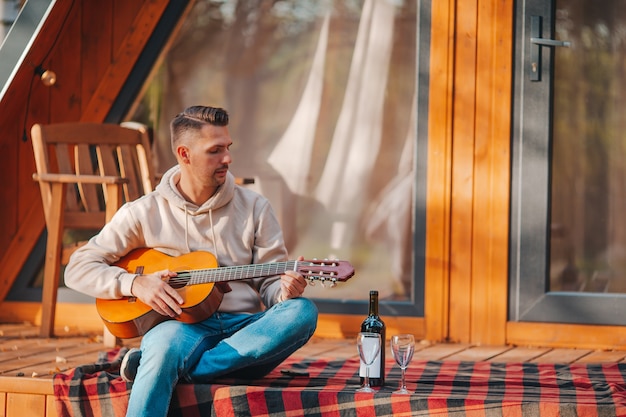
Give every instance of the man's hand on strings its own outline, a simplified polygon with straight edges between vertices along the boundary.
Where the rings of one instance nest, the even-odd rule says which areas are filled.
[[[138,275],[134,280],[131,289],[132,294],[159,314],[174,318],[178,316],[183,312],[180,306],[184,301],[182,297],[173,287],[168,284],[170,278],[177,276],[177,273],[167,270],[163,270],[147,275]]]
[[[296,271],[286,271],[281,277],[281,292],[278,300],[283,301],[294,298],[300,297],[303,293],[307,285],[307,282],[303,275]],[[297,260],[299,261],[303,261],[304,257],[300,256]]]

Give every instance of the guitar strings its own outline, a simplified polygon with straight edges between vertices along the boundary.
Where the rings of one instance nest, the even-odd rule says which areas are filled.
[[[168,282],[174,287],[179,286],[228,281],[239,280],[268,276],[279,275],[288,270],[295,270],[299,261],[287,261],[285,262],[277,262],[269,264],[254,264],[194,270],[184,271],[179,271],[177,276],[170,278]],[[326,272],[322,270],[315,271],[316,264],[310,263],[311,270],[307,271],[305,267],[300,272],[308,279],[317,279],[323,281],[327,280],[332,282],[336,281],[336,274],[333,272]],[[333,266],[337,264],[331,261],[327,264]]]
[[[214,268],[184,271],[180,271],[176,277],[170,278],[169,283],[180,284],[187,282],[193,284],[219,282],[237,280],[276,275],[281,274],[290,269],[294,269],[297,261],[287,261],[285,262],[278,262],[270,264],[262,264],[244,265]]]

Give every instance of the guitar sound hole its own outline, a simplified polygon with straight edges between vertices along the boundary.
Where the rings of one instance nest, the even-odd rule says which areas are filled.
[[[177,276],[175,277],[170,278],[168,282],[173,289],[179,289],[184,287],[188,284],[190,276],[190,274],[186,272],[179,272]]]

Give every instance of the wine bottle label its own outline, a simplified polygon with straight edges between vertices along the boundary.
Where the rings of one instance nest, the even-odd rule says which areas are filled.
[[[381,378],[380,372],[381,366],[381,353],[379,352],[372,363],[369,367],[369,378]],[[365,363],[361,360],[360,362],[360,366],[359,377],[366,377],[366,367]],[[369,343],[373,344],[378,342],[374,340],[365,340],[364,342],[365,344]],[[368,346],[366,349],[370,349]]]
[[[369,378],[371,379],[376,378],[380,378],[380,371],[381,367],[380,364],[381,360],[381,356],[379,353],[376,358],[370,367],[369,372]],[[366,369],[365,364],[361,360],[360,367],[359,376],[361,377],[365,377],[366,375]]]

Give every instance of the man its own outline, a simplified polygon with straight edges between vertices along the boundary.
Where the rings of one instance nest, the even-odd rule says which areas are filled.
[[[235,185],[233,176],[229,173],[231,140],[227,126],[230,118],[224,109],[194,105],[176,116],[170,124],[172,145],[178,164],[166,172],[155,191],[135,201],[125,204],[102,230],[72,256],[65,272],[66,286],[98,298],[111,299],[134,296],[162,315],[174,319],[181,314],[184,298],[166,282],[177,273],[167,270],[145,275],[135,274],[113,265],[133,249],[152,248],[174,257],[200,250],[213,253],[220,267],[286,261],[287,257],[281,229],[267,199],[252,191]],[[205,383],[224,375],[254,378],[264,376],[310,339],[317,325],[317,309],[312,301],[301,297],[307,282],[299,272],[288,271],[279,276],[230,281],[217,312],[198,323],[189,324],[174,320],[166,320],[152,328],[143,336],[140,349],[131,349],[123,359],[121,373],[127,381],[133,381],[127,416],[166,416],[174,387],[178,381]]]

